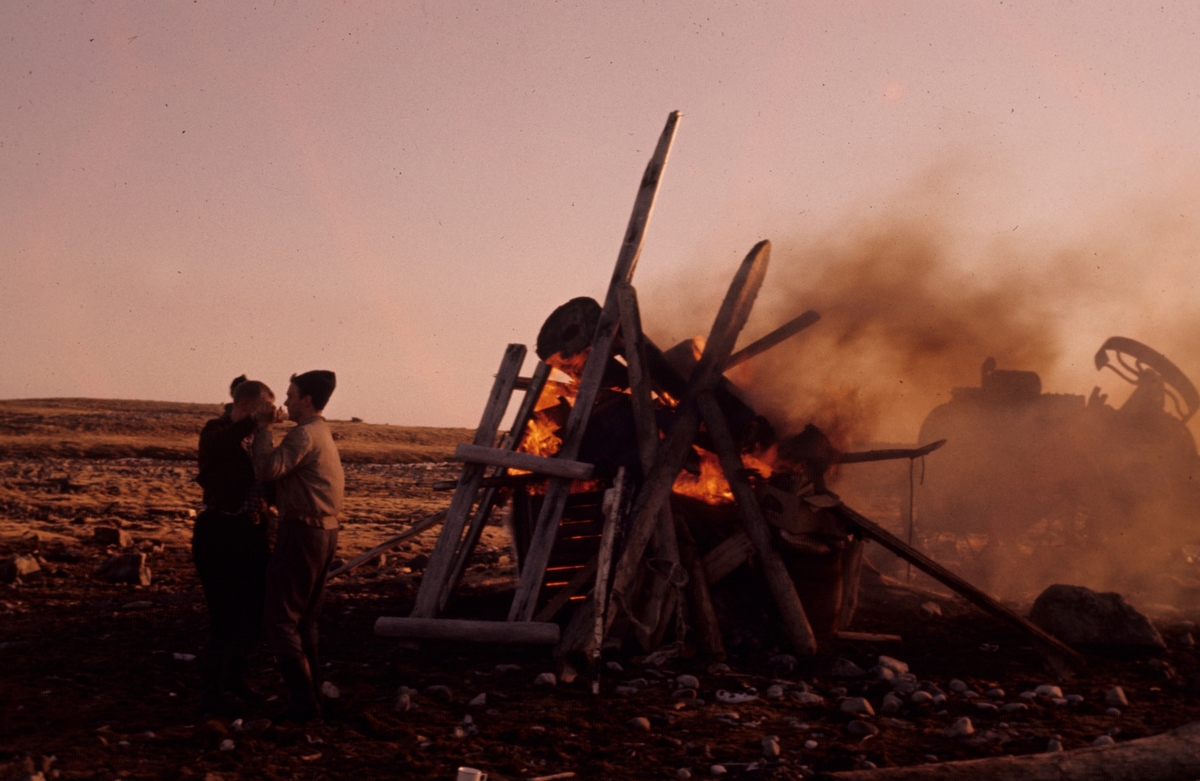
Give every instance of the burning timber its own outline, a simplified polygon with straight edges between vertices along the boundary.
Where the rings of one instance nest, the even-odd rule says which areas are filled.
[[[679,118],[672,113],[645,173],[605,300],[573,298],[549,316],[537,338],[538,367],[530,379],[517,376],[528,348],[508,345],[472,445],[459,446],[455,457],[464,463],[410,617],[379,618],[377,634],[414,639],[475,637],[514,642],[558,641],[554,653],[564,666],[593,663],[608,643],[635,642],[650,653],[677,654],[687,642],[715,660],[725,656],[723,635],[769,604],[764,623],[799,654],[811,655],[851,622],[857,605],[865,539],[878,543],[993,615],[1026,633],[1058,670],[1083,663],[1076,652],[840,501],[826,486],[826,472],[839,463],[924,456],[943,444],[889,452],[843,454],[814,426],[782,439],[745,401],[723,372],[818,323],[818,313],[805,312],[735,354],[734,348],[768,272],[771,244],[759,241],[737,269],[707,337],[662,350],[644,335],[632,275]],[[494,508],[509,501],[520,579],[505,622],[467,627],[439,619]],[[501,440],[497,429],[517,388],[525,391],[512,428]]]

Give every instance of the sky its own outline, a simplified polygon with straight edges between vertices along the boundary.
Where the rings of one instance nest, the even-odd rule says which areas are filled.
[[[838,273],[827,251],[839,238],[887,235],[900,222],[939,237],[939,252],[958,280],[981,289],[1002,286],[1046,300],[1036,332],[1056,335],[1043,366],[1049,388],[1087,394],[1094,377],[1090,354],[1114,332],[1147,340],[1200,379],[1200,339],[1193,333],[1200,127],[1200,9],[1191,3],[897,2],[320,3],[316,2],[6,2],[0,8],[0,398],[87,397],[220,402],[232,377],[244,372],[283,393],[292,372],[332,368],[340,379],[328,416],[406,425],[475,426],[506,343],[534,345],[541,322],[557,305],[582,294],[602,299],[645,165],[670,110],[684,113],[635,277],[649,335],[664,346],[705,330],[739,261],[760,238],[773,240],[773,260],[746,341],[822,299],[813,284]],[[978,379],[979,354],[961,367],[964,385]],[[915,440],[916,432],[894,426],[887,435]],[[1036,354],[1014,343],[1012,357]]]

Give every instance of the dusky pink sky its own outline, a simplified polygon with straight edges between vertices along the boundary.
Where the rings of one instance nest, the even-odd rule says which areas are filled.
[[[1171,252],[1138,263],[1171,311],[1195,302],[1195,173],[1200,170],[1200,8],[1191,3],[903,2],[415,3],[177,2],[5,3],[0,9],[0,330],[0,398],[81,396],[219,402],[232,376],[245,372],[283,391],[291,372],[328,367],[340,375],[329,416],[410,425],[475,426],[506,342],[534,344],[540,323],[555,306],[579,294],[602,298],[643,169],[669,110],[684,113],[636,277],[650,334],[664,345],[693,334],[718,306],[721,287],[755,241],[769,237],[785,263],[771,272],[803,276],[804,240],[849,218],[900,207],[933,180],[940,195],[930,218],[967,226],[976,243],[1017,230],[1039,236],[1020,253],[1026,263],[1046,236],[1065,243],[1126,212],[1152,208],[1175,220]],[[1081,365],[1111,332],[1137,336],[1147,298],[1109,301],[1104,323],[1078,334]],[[1184,370],[1200,375],[1199,355],[1178,359]],[[751,321],[748,339],[778,323]],[[1003,277],[1005,269],[980,267],[980,276]]]

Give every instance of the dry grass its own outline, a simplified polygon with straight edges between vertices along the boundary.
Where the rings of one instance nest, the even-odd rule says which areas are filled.
[[[0,457],[147,458],[190,460],[195,458],[198,435],[205,422],[221,413],[221,405],[148,401],[61,398],[0,401]],[[411,463],[448,461],[457,443],[471,441],[474,431],[469,429],[393,426],[330,420],[343,461],[354,463]]]

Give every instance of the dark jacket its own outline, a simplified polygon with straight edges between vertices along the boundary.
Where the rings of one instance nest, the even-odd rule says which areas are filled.
[[[229,415],[225,414],[206,423],[200,435],[199,448],[199,472],[196,479],[203,489],[203,501],[206,506],[227,513],[236,513],[243,510],[254,484],[255,476],[252,459],[243,446],[243,440],[255,431],[256,422],[252,416],[235,423]]]

